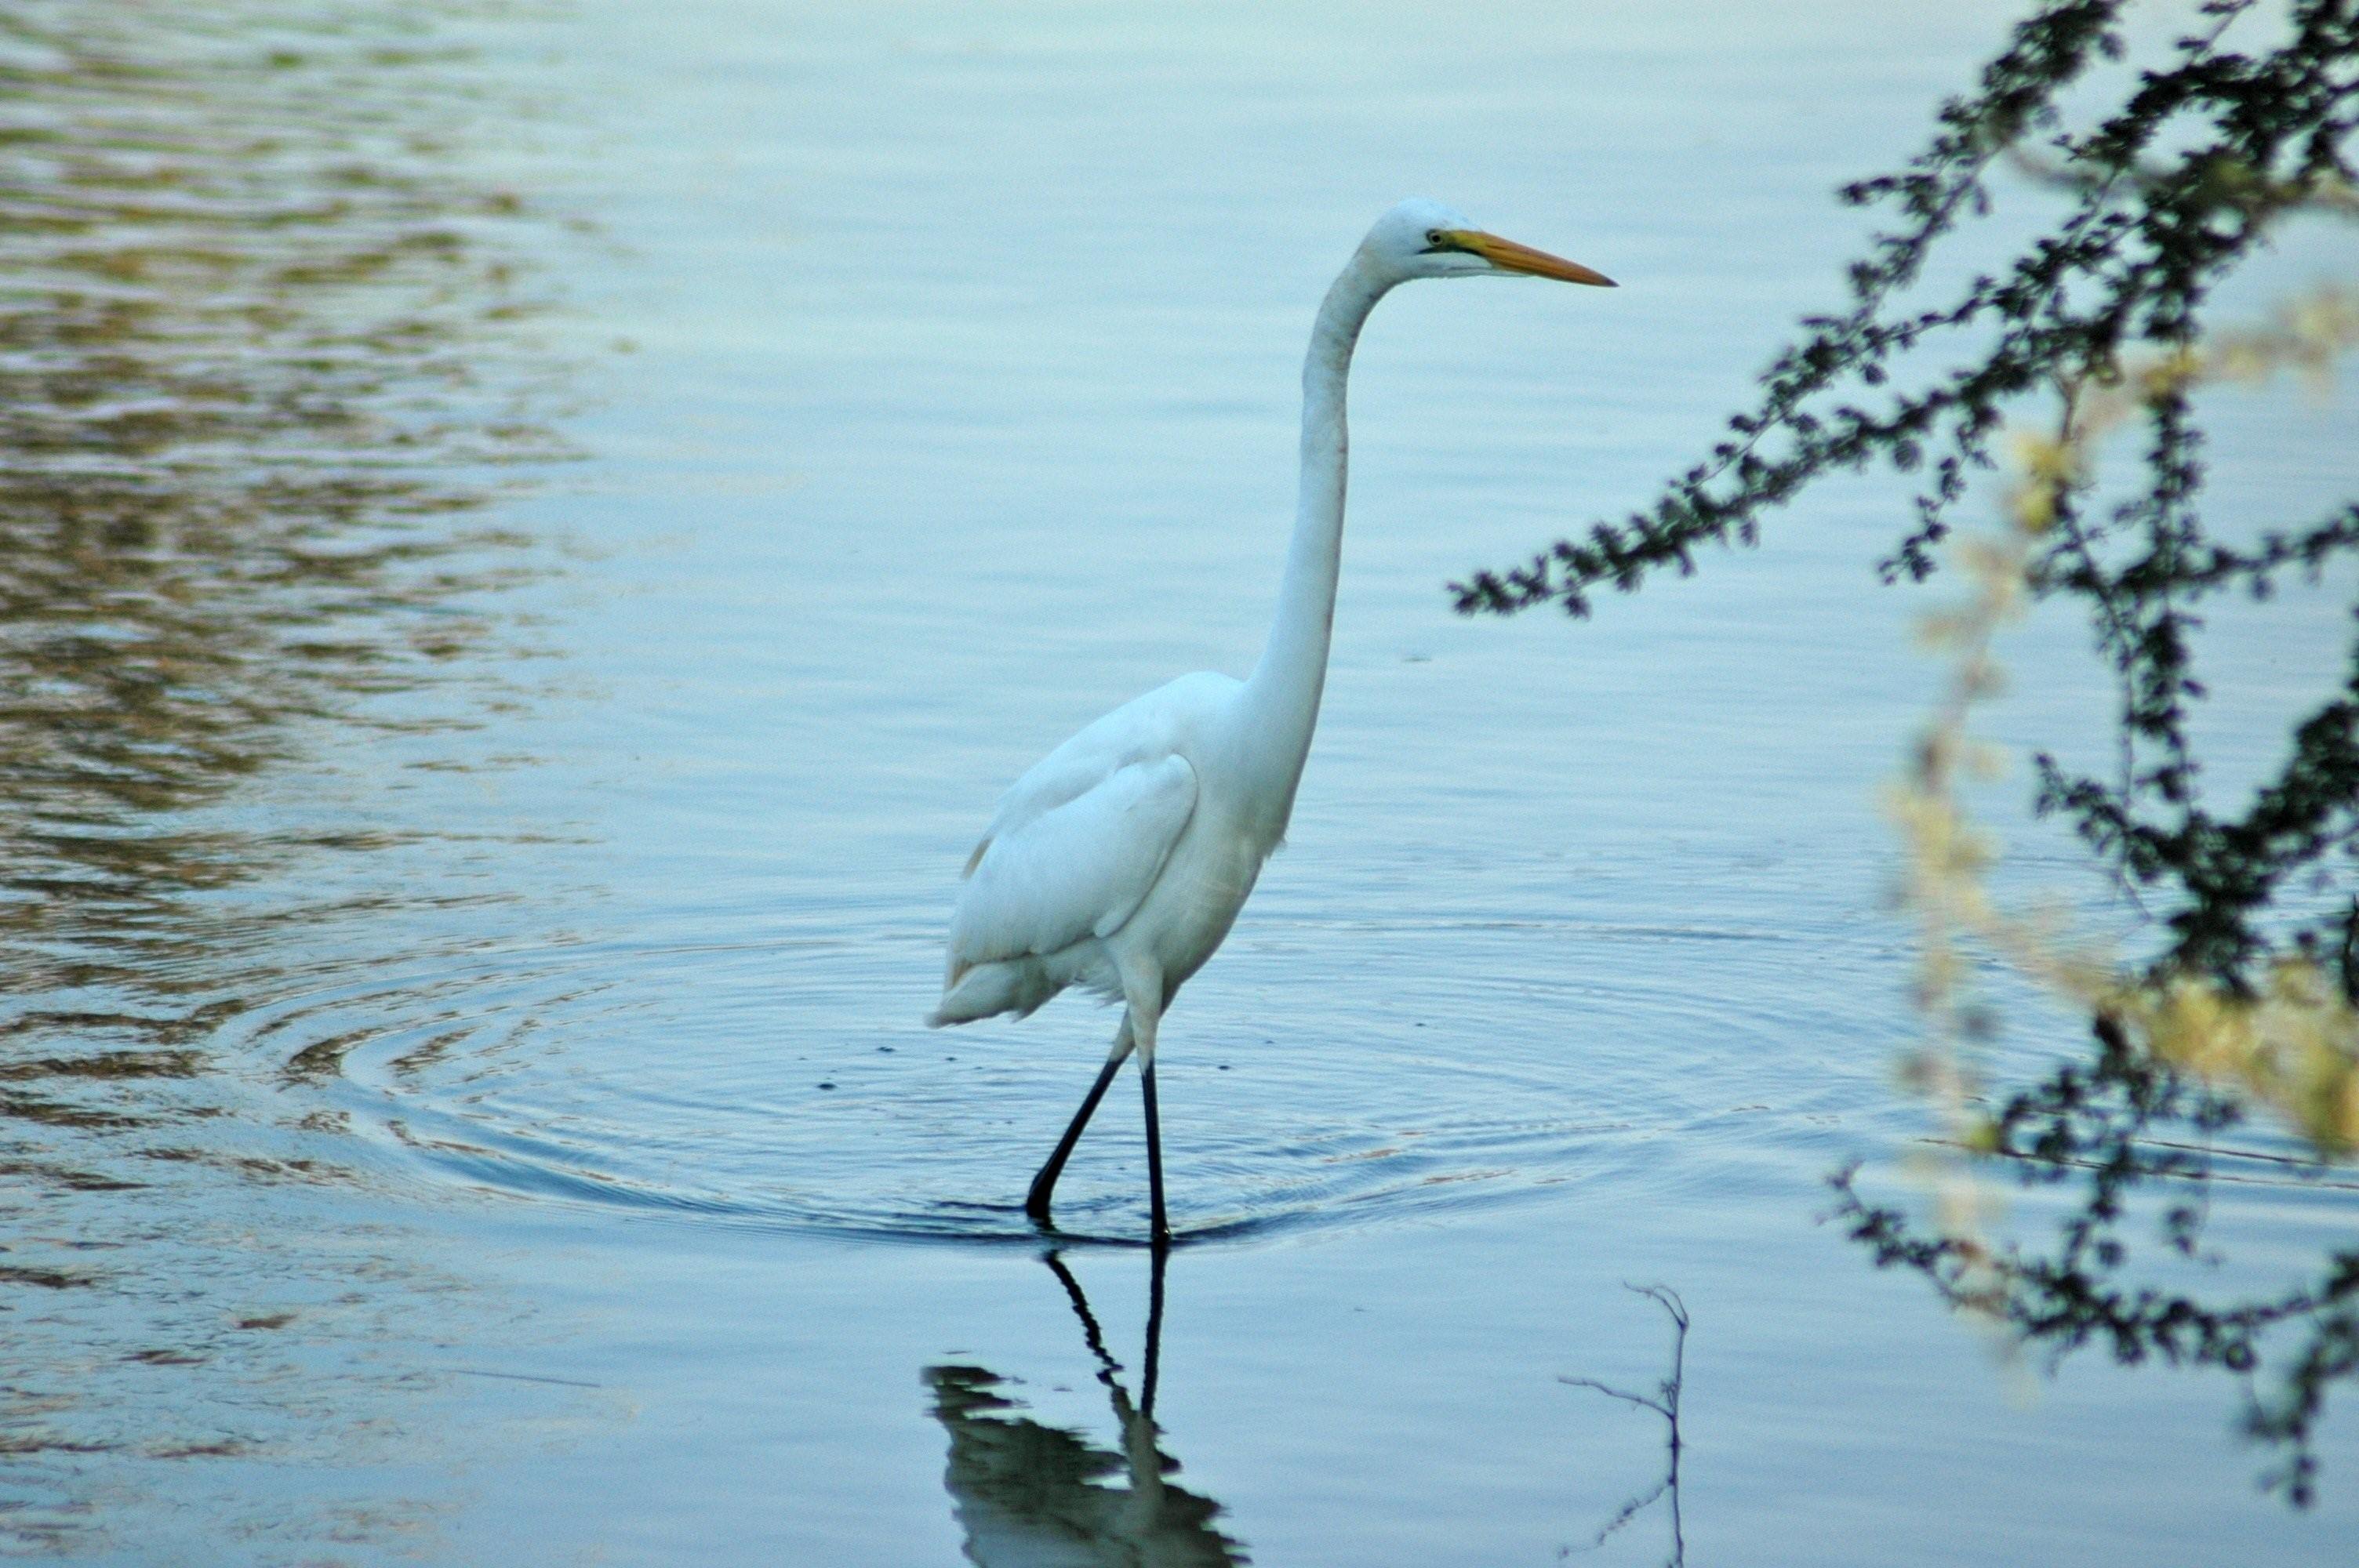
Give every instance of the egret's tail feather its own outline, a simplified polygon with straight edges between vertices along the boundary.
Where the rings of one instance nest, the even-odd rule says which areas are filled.
[[[1060,989],[1038,960],[1027,958],[980,964],[968,968],[946,989],[941,1000],[925,1021],[929,1028],[951,1025],[1006,1013],[1025,1016],[1037,1010]]]

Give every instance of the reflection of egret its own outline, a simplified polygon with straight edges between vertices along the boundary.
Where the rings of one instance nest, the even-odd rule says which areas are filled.
[[[1010,787],[971,859],[951,929],[944,996],[929,1022],[938,1025],[1030,1011],[1076,983],[1126,1005],[1105,1065],[1027,1194],[1027,1210],[1045,1223],[1057,1176],[1115,1072],[1135,1048],[1140,1059],[1154,1239],[1167,1238],[1153,1062],[1159,1020],[1178,989],[1216,950],[1283,834],[1313,732],[1325,676],[1343,524],[1347,448],[1345,396],[1350,360],[1363,323],[1392,287],[1417,278],[1523,275],[1610,286],[1600,273],[1476,230],[1464,218],[1431,201],[1405,200],[1379,218],[1329,291],[1315,320],[1304,373],[1299,511],[1279,588],[1277,619],[1261,658],[1245,682],[1212,673],[1185,676],[1103,717],[1054,751]]]
[[[1152,1417],[1162,1308],[1164,1256],[1158,1249],[1151,1262],[1150,1301],[1140,1398],[1134,1405],[1077,1281],[1052,1253],[1046,1260],[1070,1295],[1123,1435],[1121,1454],[1091,1445],[1082,1435],[1012,1414],[1014,1403],[995,1390],[1002,1380],[979,1367],[944,1366],[926,1369],[937,1415],[950,1433],[951,1450],[945,1480],[966,1538],[966,1557],[980,1568],[1227,1568],[1245,1561],[1235,1543],[1212,1526],[1219,1506],[1168,1480],[1178,1465],[1159,1451]],[[1126,1487],[1105,1484],[1116,1475],[1126,1476]]]

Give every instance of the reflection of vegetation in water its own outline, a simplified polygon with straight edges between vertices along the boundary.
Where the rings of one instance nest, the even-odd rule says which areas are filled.
[[[1093,1445],[1082,1433],[1048,1426],[1020,1415],[999,1378],[979,1367],[951,1365],[926,1368],[935,1414],[949,1433],[951,1445],[945,1481],[966,1539],[966,1556],[980,1568],[1223,1568],[1247,1562],[1237,1543],[1213,1527],[1220,1506],[1169,1481],[1178,1464],[1161,1452],[1153,1415],[1166,1255],[1158,1249],[1152,1254],[1149,1314],[1140,1400],[1134,1403],[1076,1280],[1053,1253],[1046,1260],[1069,1294],[1109,1396],[1121,1440],[1121,1452]]]
[[[503,64],[465,47],[485,26],[466,11],[408,1],[223,0],[201,5],[34,0],[0,9],[0,1315],[11,1344],[0,1427],[10,1474],[0,1539],[46,1548],[136,1539],[137,1503],[223,1476],[204,1525],[242,1540],[224,1558],[411,1531],[420,1510],[397,1502],[315,1515],[248,1466],[382,1456],[429,1386],[403,1363],[465,1310],[456,1284],[306,1194],[323,1170],[317,1140],[220,1069],[214,1033],[267,995],[267,923],[290,917],[304,889],[255,880],[366,838],[238,816],[245,792],[335,734],[323,722],[423,730],[462,722],[510,632],[495,597],[527,567],[520,542],[472,517],[555,448],[535,423],[560,369],[525,336],[548,276],[529,261],[544,222],[517,194],[466,169],[466,148],[514,144],[522,95]]]
[[[534,302],[508,232],[533,221],[516,194],[461,178],[437,151],[466,129],[464,115],[503,113],[417,7],[253,3],[200,7],[32,5],[0,16],[0,917],[18,989],[52,984],[57,969],[27,945],[88,930],[142,931],[159,900],[242,879],[295,847],[175,817],[294,750],[300,723],[422,682],[495,634],[480,596],[516,568],[495,535],[457,522],[492,493],[491,467],[549,456],[549,441],[530,425],[530,362],[496,351]]]

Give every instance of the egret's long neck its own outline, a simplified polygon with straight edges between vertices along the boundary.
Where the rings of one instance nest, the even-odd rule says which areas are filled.
[[[1304,368],[1299,503],[1268,642],[1246,685],[1247,749],[1256,764],[1274,770],[1268,784],[1278,791],[1280,828],[1304,763],[1317,719],[1329,655],[1345,507],[1348,445],[1346,392],[1351,360],[1361,329],[1379,298],[1392,286],[1355,257],[1331,287],[1316,318]]]

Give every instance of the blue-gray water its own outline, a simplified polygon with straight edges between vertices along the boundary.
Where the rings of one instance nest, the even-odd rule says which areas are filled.
[[[1661,1561],[1666,1505],[1597,1537],[1661,1476],[1661,1423],[1568,1378],[1647,1390],[1669,1367],[1669,1325],[1624,1281],[1669,1283],[1689,1304],[1680,1519],[1694,1563],[2344,1562],[2359,1510],[2352,1424],[2330,1422],[2321,1505],[2304,1515],[2257,1495],[2225,1383],[2082,1358],[2042,1380],[1821,1225],[1827,1173],[1852,1159],[1898,1199],[1929,1119],[1895,1084],[1911,954],[1877,799],[1937,682],[1908,633],[1927,600],[1871,586],[1901,514],[1871,484],[1816,496],[1748,553],[1575,622],[1458,621],[1439,585],[1636,501],[1697,450],[1797,313],[1827,306],[1860,229],[1829,189],[1897,158],[2005,26],[2004,5],[1619,12],[1223,5],[1161,18],[1088,5],[350,5],[255,0],[179,13],[62,0],[0,22],[5,575],[5,1039],[0,1039],[0,1540],[96,1562],[1536,1563]],[[1289,514],[1297,364],[1312,305],[1371,216],[1412,191],[1618,276],[1621,290],[1421,285],[1381,308],[1356,371],[1353,511],[1326,713],[1285,855],[1166,1026],[1160,1078],[1174,1222],[1153,1411],[1180,1488],[1156,1544],[1091,1553],[1135,1472],[1149,1285],[1145,1219],[1136,1106],[1125,1080],[1065,1178],[1072,1296],[1015,1206],[1102,1054],[1113,1016],[1068,1000],[1028,1022],[925,1032],[953,878],[999,787],[1080,722],[1180,670],[1250,663]],[[2332,592],[2215,629],[2230,758],[2255,769],[2343,634]],[[2218,400],[2229,478],[2297,516],[2347,486],[2354,405],[2239,391]],[[2074,624],[2016,631],[2000,733],[2051,738],[2105,711]],[[2223,1186],[2210,1202],[2256,1281],[2349,1226],[2347,1190]],[[2014,827],[2009,885],[2102,904],[2069,848],[2016,820],[2019,777],[1989,801]],[[2348,254],[2300,230],[2241,287],[2256,305]],[[2008,1048],[2034,1052],[2060,1027],[2017,999]]]

